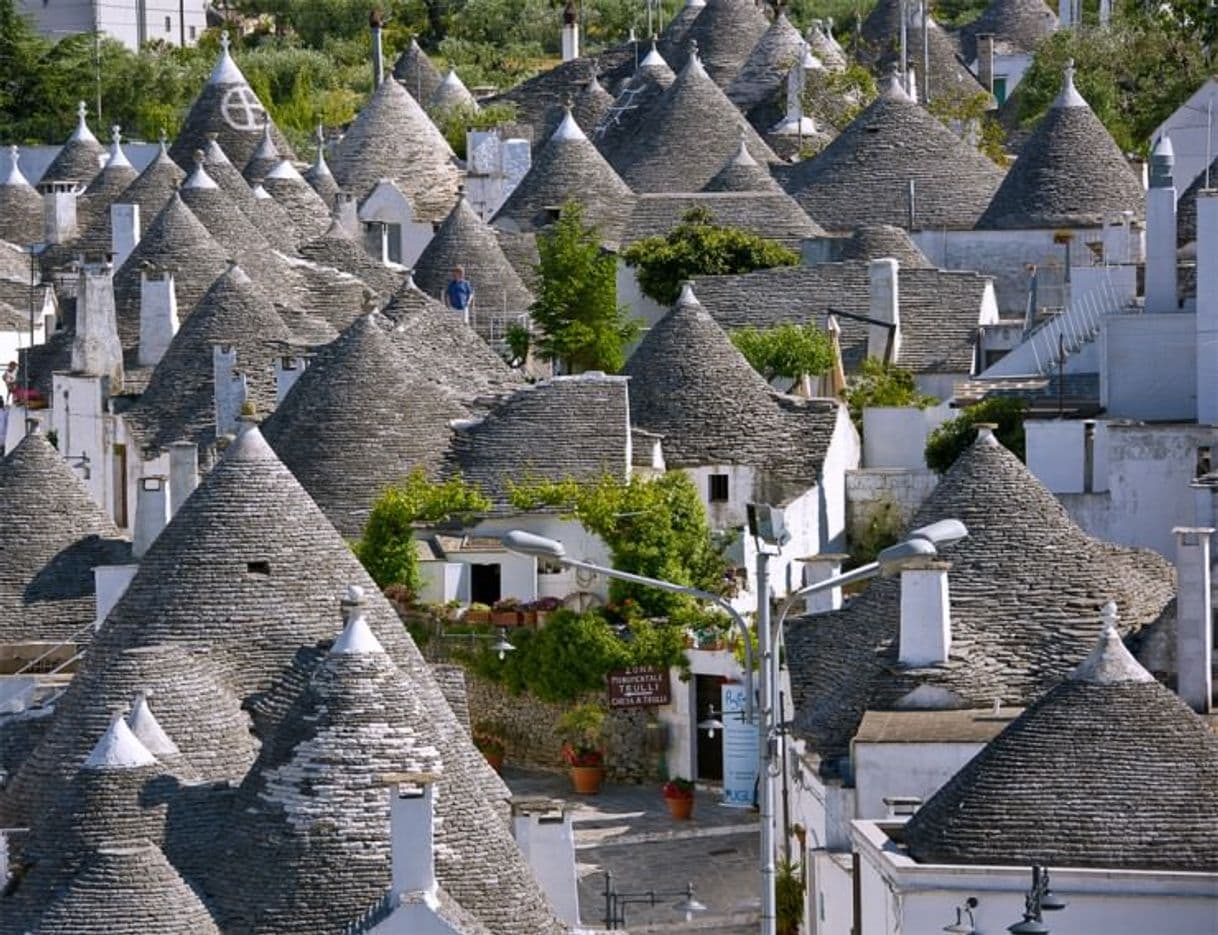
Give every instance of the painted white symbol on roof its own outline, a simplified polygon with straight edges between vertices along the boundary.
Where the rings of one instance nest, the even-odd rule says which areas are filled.
[[[221,103],[221,112],[226,123],[235,130],[246,132],[261,132],[264,121],[267,119],[265,111],[257,97],[249,87],[235,87],[227,91]]]

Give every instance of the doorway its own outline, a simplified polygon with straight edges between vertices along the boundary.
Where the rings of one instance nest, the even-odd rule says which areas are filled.
[[[470,599],[471,603],[480,603],[491,607],[501,598],[501,565],[496,564],[470,564],[471,572]]]
[[[696,708],[693,714],[696,733],[696,779],[700,780],[721,782],[723,778],[723,734],[721,730],[715,732],[714,737],[710,737],[708,731],[697,729],[696,724],[708,716],[709,712],[713,709],[718,717],[722,719],[721,709],[722,703],[721,680],[719,676],[695,675]]]

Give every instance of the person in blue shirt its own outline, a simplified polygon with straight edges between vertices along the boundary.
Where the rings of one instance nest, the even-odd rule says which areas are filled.
[[[446,303],[449,307],[459,312],[468,319],[468,310],[473,298],[474,292],[472,284],[466,279],[463,267],[458,266],[453,268],[452,273],[453,277],[447,286],[445,291]]]

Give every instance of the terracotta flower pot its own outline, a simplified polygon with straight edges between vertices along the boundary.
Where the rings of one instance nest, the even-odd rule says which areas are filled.
[[[599,793],[603,775],[603,766],[574,766],[569,769],[575,793],[583,795],[594,795]]]
[[[518,625],[520,620],[520,614],[516,611],[492,611],[491,616],[491,622],[493,626],[508,627],[514,627]]]
[[[692,816],[695,799],[692,796],[687,798],[673,797],[665,797],[665,801],[669,809],[672,816],[675,820],[689,820]]]

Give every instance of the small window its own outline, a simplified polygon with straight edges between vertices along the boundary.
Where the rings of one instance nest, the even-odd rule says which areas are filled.
[[[171,17],[167,16],[164,19],[165,33],[172,33],[172,21]]]
[[[1212,446],[1199,446],[1197,450],[1195,474],[1195,478],[1200,478],[1209,474],[1213,471]]]
[[[271,572],[269,561],[253,561],[247,563],[247,573],[265,576],[269,576]]]
[[[728,475],[724,474],[713,474],[709,476],[709,492],[708,496],[709,502],[726,502],[729,498],[729,490]]]
[[[993,94],[996,101],[999,106],[1003,105],[1007,98],[1007,80],[1006,76],[997,76],[996,74],[993,78]]]
[[[196,26],[188,26],[190,40],[194,41],[197,37],[197,30]]]

